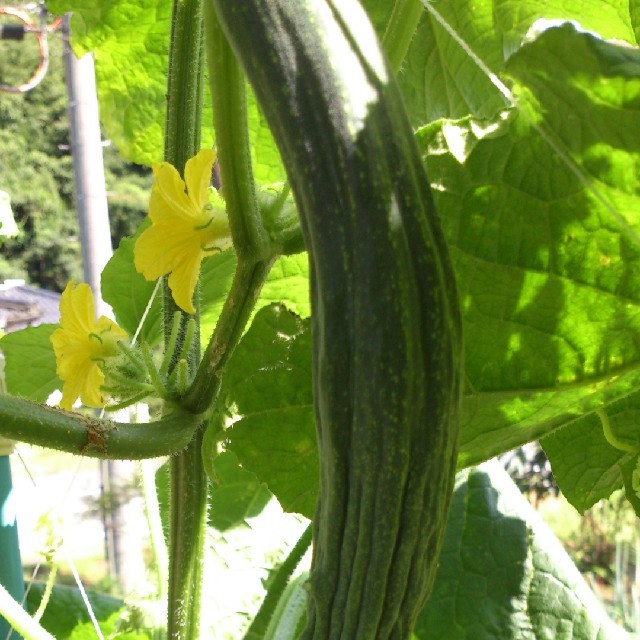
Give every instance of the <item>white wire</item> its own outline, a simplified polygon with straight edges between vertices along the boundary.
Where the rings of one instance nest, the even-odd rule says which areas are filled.
[[[136,343],[140,333],[143,325],[149,313],[160,285],[162,279],[158,279],[145,309],[139,322],[138,326],[134,335],[131,342],[132,345]]]
[[[70,568],[88,612],[97,636],[100,640],[104,640],[104,637],[102,633],[83,584],[78,573],[74,563],[67,549],[63,546],[64,554]]]
[[[610,213],[626,234],[635,244],[640,245],[640,236],[633,230],[611,202],[591,181],[584,171],[571,156],[571,152],[565,147],[564,143],[530,117],[525,109],[520,108],[516,97],[511,91],[477,54],[472,49],[468,44],[435,8],[430,0],[420,0],[425,8],[471,59],[487,78],[495,86],[511,107],[517,108],[552,150],[577,178],[587,190],[591,192],[602,206]]]
[[[72,573],[97,635],[100,640],[105,640],[102,633],[83,584],[71,557],[63,542],[63,551]],[[75,482],[84,459],[80,456],[72,477],[65,491],[59,501],[57,506],[50,510],[61,512]],[[34,477],[30,471],[22,455],[17,451],[19,459],[34,487],[37,491],[38,487]],[[25,591],[25,595],[23,599],[23,604],[42,563],[38,562],[33,572]],[[9,640],[12,632],[11,628],[5,640]]]

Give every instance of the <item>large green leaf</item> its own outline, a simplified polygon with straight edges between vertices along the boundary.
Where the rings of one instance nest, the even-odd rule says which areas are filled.
[[[62,383],[56,373],[56,361],[50,337],[59,325],[55,324],[44,324],[36,327],[31,327],[5,335],[0,341],[0,347],[5,357],[5,376],[6,386],[9,393],[31,399],[40,402],[45,402],[51,393],[57,389],[62,389]]]
[[[450,640],[495,640],[499,638],[517,638],[521,640],[559,639],[586,640],[611,640],[630,637],[608,619],[602,607],[555,536],[539,517],[498,463],[492,462],[458,474],[434,589],[417,622],[415,636],[420,640],[443,638]]]
[[[106,3],[101,0],[51,0],[46,4],[49,10],[60,15],[73,11],[71,26],[73,50],[80,56],[91,50],[95,55],[95,64],[102,124],[124,157],[139,164],[151,165],[163,159],[163,141],[165,120],[169,38],[172,7],[172,0],[113,0]],[[262,185],[283,180],[285,175],[275,144],[252,94],[249,92],[248,111],[251,148],[256,180]],[[212,116],[209,96],[206,91],[203,112],[202,148],[209,147],[213,144]]]
[[[526,112],[511,113],[491,126],[472,121],[444,122],[423,129],[418,133],[454,263],[463,313],[466,349],[466,381],[460,462],[465,467],[540,436],[636,389],[640,383],[639,241],[624,229],[620,215],[631,229],[638,227],[639,193],[636,167],[640,159],[640,129],[636,126],[640,113],[640,54],[635,50],[614,46],[567,27],[549,30],[511,57],[507,70],[519,82],[518,91],[529,101]],[[563,149],[564,158],[553,151],[547,139]],[[603,200],[609,200],[620,214],[615,216]]]
[[[60,15],[72,11],[71,31],[74,50],[79,56],[91,50],[95,53],[95,64],[99,98],[101,120],[108,134],[124,157],[137,163],[149,165],[162,160],[165,113],[169,39],[172,4],[170,0],[115,0],[106,3],[101,0],[51,0],[46,4],[49,10]],[[211,145],[211,130],[202,145]]]
[[[311,382],[311,358],[309,320],[303,320],[280,305],[271,305],[264,308],[257,313],[252,325],[241,341],[227,367],[221,396],[236,416],[236,420],[226,433],[227,445],[238,457],[243,466],[256,474],[276,496],[284,509],[313,517],[317,493],[318,469]]]
[[[628,0],[605,0],[598,2],[585,2],[581,0],[481,0],[471,3],[466,0],[452,0],[445,3],[433,3],[433,7],[460,36],[468,48],[478,56],[494,74],[500,74],[504,69],[508,57],[520,48],[524,36],[538,19],[557,20],[578,20],[583,28],[597,32],[605,38],[616,38],[636,44]],[[426,12],[412,42],[403,70],[399,77],[412,121],[417,126],[441,117],[458,118],[471,114],[477,117],[491,117],[506,103],[492,82],[463,48],[430,13]],[[371,0],[366,4],[374,17],[384,15],[389,2]]]

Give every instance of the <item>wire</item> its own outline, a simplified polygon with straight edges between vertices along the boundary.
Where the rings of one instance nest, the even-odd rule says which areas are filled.
[[[44,10],[42,7],[41,22],[41,27],[36,26],[33,20],[27,12],[15,7],[7,6],[0,6],[0,15],[6,15],[15,18],[21,22],[23,26],[23,31],[33,33],[37,39],[40,55],[40,61],[36,70],[27,82],[15,86],[0,84],[0,92],[11,93],[25,93],[36,87],[43,79],[47,72],[49,64],[49,51],[47,37],[47,33],[58,29],[61,24],[61,18],[56,18],[50,27],[47,28],[44,17]]]

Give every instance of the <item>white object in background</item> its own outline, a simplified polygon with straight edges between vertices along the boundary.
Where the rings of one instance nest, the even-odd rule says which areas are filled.
[[[0,236],[11,237],[16,236],[19,231],[14,219],[10,197],[7,192],[0,190]]]

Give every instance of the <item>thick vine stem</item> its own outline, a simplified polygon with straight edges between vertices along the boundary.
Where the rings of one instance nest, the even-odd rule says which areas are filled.
[[[239,258],[265,259],[270,253],[269,237],[263,225],[256,197],[252,170],[247,122],[247,113],[244,75],[220,25],[210,2],[205,2],[204,8],[207,60],[216,134],[216,142],[222,181],[222,192],[225,199],[234,246]]]
[[[423,7],[420,0],[396,0],[392,13],[383,37],[382,43],[388,58],[391,68],[397,73],[401,67],[419,22]]]
[[[68,412],[41,405],[22,399],[3,395],[0,399],[0,434],[15,440],[85,456],[107,459],[141,459],[172,455],[184,449],[192,439],[195,432],[203,417],[177,410],[155,422],[140,424],[119,423]]]
[[[206,476],[202,468],[200,451],[202,432],[201,428],[185,450],[171,459],[170,486],[171,499],[170,504],[169,566],[168,637],[174,640],[198,640],[201,602],[201,576],[205,539],[206,512],[208,501]],[[169,61],[167,113],[165,139],[165,159],[183,173],[186,161],[197,153],[200,147],[200,137],[204,68],[202,0],[174,0]],[[177,340],[172,340],[173,319],[178,310],[165,280],[163,284],[164,303],[165,349],[172,351],[167,369],[170,376],[181,356],[189,322],[189,318],[183,315],[180,320]],[[199,360],[200,341],[199,318],[199,287],[195,287],[194,302],[196,308],[194,334],[188,358],[193,367]]]
[[[216,398],[220,385],[222,372],[242,334],[253,309],[263,284],[275,259],[255,262],[239,259],[233,281],[215,330],[207,347],[193,382],[180,404],[186,409],[198,413],[206,411]]]

